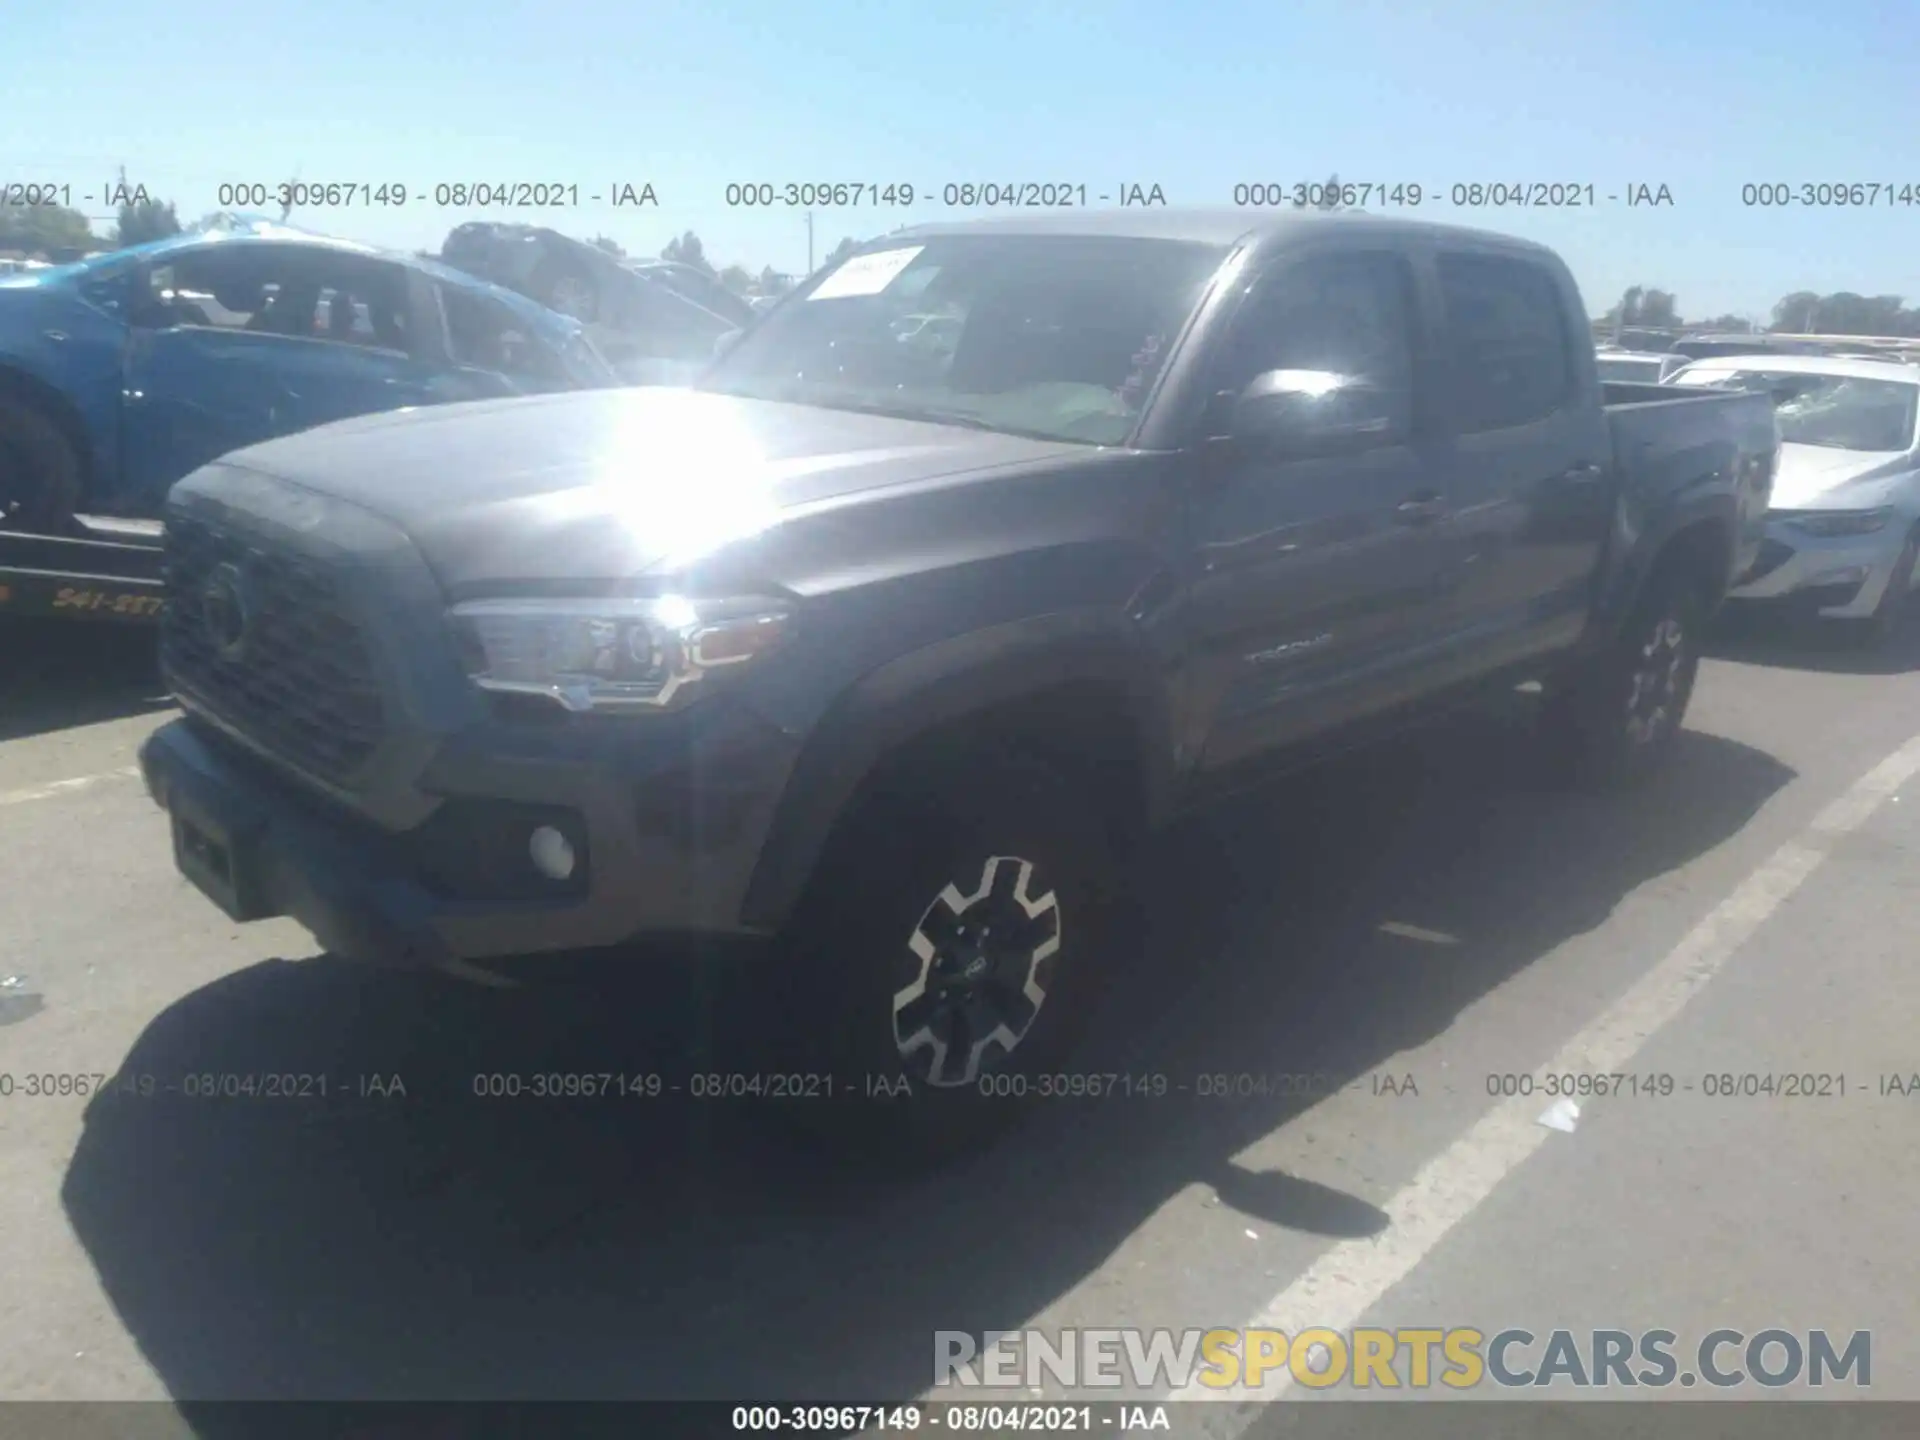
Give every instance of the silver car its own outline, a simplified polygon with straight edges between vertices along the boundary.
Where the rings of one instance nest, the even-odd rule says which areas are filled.
[[[1651,353],[1601,349],[1596,356],[1596,365],[1602,381],[1658,383],[1689,363],[1686,356],[1668,353]]]
[[[1869,621],[1883,635],[1896,625],[1913,585],[1920,542],[1920,369],[1892,361],[1824,357],[1759,355],[1698,360],[1670,376],[1670,384],[1767,391],[1773,395],[1783,442],[1773,487],[1766,539],[1758,561],[1731,593],[1734,600],[1792,601],[1823,618]]]

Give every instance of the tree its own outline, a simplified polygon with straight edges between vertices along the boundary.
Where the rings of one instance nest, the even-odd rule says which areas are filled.
[[[662,259],[689,265],[709,275],[715,275],[714,268],[705,256],[703,245],[696,233],[690,230],[666,244],[661,253]]]
[[[1847,291],[1824,295],[1802,290],[1783,297],[1774,305],[1769,330],[1776,333],[1818,333],[1848,335],[1920,336],[1920,311],[1906,307],[1901,296],[1868,297]]]
[[[757,280],[758,289],[762,295],[775,296],[783,294],[792,287],[791,277],[774,270],[770,265],[763,268]]]
[[[751,272],[741,265],[735,264],[724,267],[719,273],[718,278],[727,289],[737,295],[745,295],[752,288],[753,280]]]
[[[173,202],[163,203],[154,198],[143,198],[136,201],[124,201],[119,207],[113,243],[124,248],[182,233]],[[129,184],[123,167],[119,175],[119,188],[122,193],[140,189]]]
[[[617,258],[625,258],[626,254],[623,247],[609,237],[597,236],[591,243],[596,247]]]
[[[1673,293],[1635,284],[1626,290],[1617,304],[1608,311],[1605,317],[1606,322],[1620,328],[1630,327],[1660,329],[1679,328],[1682,324]]]
[[[851,237],[844,237],[825,258],[822,268],[830,268],[844,261],[859,248],[859,242]]]
[[[1636,324],[1650,328],[1677,328],[1682,324],[1674,296],[1669,292],[1649,288],[1642,293]]]
[[[24,251],[30,255],[56,251],[89,250],[97,247],[99,241],[92,233],[86,217],[77,211],[57,205],[0,205],[0,249]]]

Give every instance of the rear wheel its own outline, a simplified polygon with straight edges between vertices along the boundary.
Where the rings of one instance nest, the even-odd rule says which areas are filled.
[[[1056,772],[1024,757],[977,754],[896,778],[861,803],[833,842],[782,948],[775,1004],[761,1016],[773,1026],[772,1048],[806,1072],[832,1076],[834,1101],[797,1103],[788,1110],[810,1136],[840,1153],[895,1169],[938,1162],[976,1147],[1004,1130],[1030,1104],[1062,1087],[1061,1064],[1077,1039],[1110,964],[1110,878],[1116,858],[1094,804]]]
[[[81,490],[81,469],[78,457],[62,430],[41,412],[16,399],[0,397],[0,529],[58,534],[70,531]]]
[[[1567,777],[1591,784],[1634,784],[1660,768],[1675,749],[1697,674],[1706,610],[1698,579],[1678,565],[1655,575],[1634,613],[1608,648],[1549,692],[1542,719],[1551,752]]]

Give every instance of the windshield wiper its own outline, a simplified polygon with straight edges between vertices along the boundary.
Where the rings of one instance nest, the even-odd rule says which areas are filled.
[[[889,404],[882,402],[822,397],[815,394],[787,393],[777,397],[781,402],[914,421],[947,424],[982,430],[1000,431],[1000,427],[992,425],[969,412],[944,410],[939,408]]]

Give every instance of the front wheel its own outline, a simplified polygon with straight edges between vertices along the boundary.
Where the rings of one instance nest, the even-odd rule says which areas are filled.
[[[0,529],[59,535],[70,532],[81,489],[81,469],[77,454],[59,427],[34,408],[15,400],[0,396]]]
[[[1611,645],[1549,691],[1542,720],[1551,753],[1567,776],[1591,784],[1634,784],[1661,768],[1675,749],[1697,676],[1706,609],[1695,579],[1677,567],[1655,576],[1643,598]]]
[[[782,948],[777,1003],[765,1016],[784,1037],[773,1042],[808,1070],[832,1074],[836,1102],[791,1108],[813,1138],[890,1167],[912,1167],[949,1158],[996,1136],[1035,1100],[1073,1089],[1061,1067],[1082,1030],[1101,981],[1112,966],[1109,895],[1115,860],[1095,803],[1051,769],[1022,757],[977,754],[899,775],[861,803],[837,835]]]

